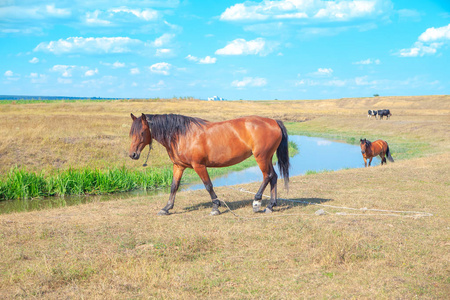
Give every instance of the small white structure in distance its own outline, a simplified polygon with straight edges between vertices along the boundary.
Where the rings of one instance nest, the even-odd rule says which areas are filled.
[[[208,101],[223,101],[226,99],[216,96],[212,96],[214,97],[208,97]]]

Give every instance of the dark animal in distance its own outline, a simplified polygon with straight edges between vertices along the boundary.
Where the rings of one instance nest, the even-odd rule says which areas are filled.
[[[377,117],[377,110],[368,110],[368,118],[371,118],[373,115],[376,119]]]
[[[386,119],[389,119],[391,115],[390,110],[388,109],[384,109],[382,110],[378,110],[378,115],[381,121],[382,118],[383,120],[383,116],[386,116]]]
[[[279,170],[284,179],[286,189],[288,188],[289,172],[288,135],[283,122],[265,117],[251,116],[220,122],[210,122],[203,119],[173,114],[164,114],[160,115],[142,114],[139,118],[131,114],[133,122],[131,127],[130,134],[132,141],[129,152],[131,158],[137,160],[145,146],[151,147],[153,139],[164,146],[173,164],[173,177],[169,199],[167,205],[159,211],[158,215],[169,215],[169,210],[174,207],[175,196],[180,184],[181,178],[186,168],[193,168],[203,182],[210,195],[213,204],[211,215],[221,214],[218,208],[221,204],[213,188],[207,169],[209,167],[224,167],[236,164],[253,155],[263,175],[263,181],[254,198],[253,205],[254,213],[260,210],[262,196],[266,186],[270,183],[271,198],[265,212],[270,213],[277,204],[277,175],[273,166],[272,159],[275,151],[277,155]]]
[[[366,168],[367,166],[367,160],[369,160],[368,166],[370,166],[372,161],[373,157],[379,155],[382,161],[381,160],[381,165],[383,165],[383,163],[387,163],[386,160],[386,156],[390,162],[394,162],[394,161],[390,153],[389,147],[386,141],[381,140],[377,140],[373,142],[371,142],[368,140],[364,138],[365,139],[360,139],[360,143],[361,151],[364,161],[365,165]]]

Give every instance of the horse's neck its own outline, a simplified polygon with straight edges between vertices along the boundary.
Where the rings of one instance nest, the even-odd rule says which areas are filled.
[[[367,151],[370,155],[374,155],[373,154],[372,144],[370,144],[366,146],[366,153]]]

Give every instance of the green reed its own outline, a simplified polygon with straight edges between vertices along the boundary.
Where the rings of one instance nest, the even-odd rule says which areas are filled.
[[[171,185],[172,173],[171,169],[165,168],[149,168],[143,171],[132,171],[124,167],[106,170],[92,169],[70,169],[47,175],[42,171],[39,173],[29,172],[23,169],[12,168],[9,173],[0,178],[0,200],[23,199],[51,196],[77,195],[88,194],[103,194],[128,191],[135,189],[142,189],[146,190],[163,186]]]

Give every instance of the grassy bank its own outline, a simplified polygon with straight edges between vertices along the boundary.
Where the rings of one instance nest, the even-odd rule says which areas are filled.
[[[142,171],[131,171],[124,168],[117,168],[109,170],[89,169],[89,168],[81,170],[71,169],[66,170],[47,175],[43,171],[39,173],[13,168],[0,182],[0,200],[23,199],[36,198],[54,196],[79,195],[88,194],[93,195],[129,191],[135,189],[140,189],[147,190],[170,185],[172,178],[172,173],[171,169],[163,168],[152,168]]]

